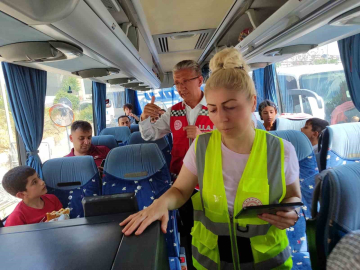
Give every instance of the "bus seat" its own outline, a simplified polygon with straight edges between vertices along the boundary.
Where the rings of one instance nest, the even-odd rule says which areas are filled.
[[[134,192],[136,197],[139,208],[141,210],[151,205],[153,201],[161,196],[164,192],[170,188],[171,184],[171,177],[163,155],[157,144],[153,143],[129,145],[112,149],[109,153],[105,162],[103,184],[102,189],[103,195],[107,195]],[[166,237],[168,257],[179,257],[179,242],[177,225],[176,220],[176,211],[169,211],[169,220]]]
[[[317,162],[310,142],[306,135],[299,131],[295,130],[283,130],[279,131],[275,131],[269,132],[272,134],[288,141],[294,146],[297,156],[299,164],[300,174],[299,178],[300,180],[301,194],[304,205],[301,216],[295,226],[288,229],[287,233],[293,254],[294,265],[297,263],[302,263],[302,266],[310,264],[307,253],[308,251],[306,237],[306,219],[311,218],[311,211],[313,192],[315,184],[315,177],[318,173]]]
[[[97,146],[105,146],[109,148],[110,149],[112,149],[118,146],[118,144],[114,136],[112,135],[103,135],[99,136],[93,136],[92,139],[92,144],[96,145]]]
[[[43,173],[43,180],[45,181],[49,194],[53,194],[58,197],[64,208],[70,208],[70,218],[83,217],[84,215],[83,207],[81,202],[84,197],[101,195],[101,180],[95,163],[93,157],[89,156],[77,156],[73,157],[68,157],[51,159],[45,162],[42,167]]]
[[[332,125],[327,127],[323,133],[322,136],[320,154],[320,171],[338,166],[356,162],[360,162],[360,123],[344,123],[342,124]]]
[[[327,260],[327,270],[337,270],[342,269],[351,270],[359,268],[359,255],[360,235],[360,230],[356,230],[348,233],[338,242],[330,254]]]
[[[130,124],[130,129],[131,133],[136,132],[140,131],[139,130],[139,125],[137,124],[132,124],[131,126]]]
[[[146,141],[141,137],[141,133],[139,132],[136,132],[132,133],[128,141],[128,144],[131,145],[136,144],[155,143],[157,144],[159,148],[162,152],[165,158],[166,164],[167,162],[168,167],[170,167],[171,157],[171,152],[169,144],[166,138],[165,137],[157,140],[155,141]]]
[[[276,130],[296,130],[301,131],[301,128],[304,127],[305,124],[308,119],[300,120],[291,120],[284,118],[276,118]]]
[[[171,152],[173,145],[173,140],[172,133],[170,133],[165,136],[165,137],[169,144],[170,150]]]
[[[126,143],[131,133],[129,128],[127,127],[109,127],[111,128],[106,128],[101,131],[100,135],[113,135],[118,143],[121,144],[122,142],[122,144]]]
[[[262,122],[258,120],[257,119],[257,124],[256,129],[266,130]]]
[[[1,220],[0,218],[0,228],[3,227],[5,227],[6,221],[8,217],[7,215],[5,218]]]
[[[348,233],[360,229],[360,217],[359,213],[360,203],[359,197],[360,191],[360,164],[355,163],[335,167],[322,171],[316,178],[316,186],[314,192],[313,204],[312,211],[313,219],[307,221],[307,233],[308,237],[311,261],[314,269],[325,269],[327,258],[341,238]],[[319,211],[317,205],[320,204]]]

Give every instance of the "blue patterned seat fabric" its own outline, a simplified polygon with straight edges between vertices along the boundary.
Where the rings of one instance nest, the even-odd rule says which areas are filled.
[[[360,123],[342,123],[344,124],[331,125],[323,132],[321,145],[320,156],[320,171],[338,166],[352,163],[356,162],[356,163],[360,162]]]
[[[139,144],[156,143],[163,154],[165,159],[168,166],[169,167],[170,167],[171,157],[171,151],[170,146],[168,140],[164,137],[158,140],[154,141],[146,141],[141,137],[141,133],[139,132],[136,132],[132,133],[128,141],[128,144],[131,145],[135,144]]]
[[[335,167],[322,171],[317,177],[317,184],[315,190],[313,205],[320,203],[319,212],[317,208],[312,209],[313,214],[316,219],[315,237],[314,237],[316,248],[313,246],[314,256],[318,261],[321,266],[325,266],[326,260],[342,237],[351,232],[356,230],[360,230],[360,214],[359,210],[360,204],[359,196],[360,192],[360,163],[353,163]],[[340,269],[351,269],[346,267]],[[350,252],[352,247],[348,247]],[[352,258],[344,257],[348,260]]]
[[[301,215],[297,223],[294,227],[290,227],[287,231],[287,233],[292,251],[294,265],[293,269],[311,269],[306,236],[306,219],[311,218],[311,213],[312,197],[315,184],[315,177],[318,173],[318,170],[316,160],[312,146],[306,135],[299,131],[295,130],[282,130],[280,131],[272,131],[271,133],[290,142],[294,147],[298,158],[300,171],[300,184],[302,196],[302,200],[304,204]]]
[[[127,127],[109,127],[111,128],[106,128],[101,131],[100,134],[101,135],[113,135],[118,143],[121,144],[125,144],[130,136],[131,133],[129,128]]]
[[[93,136],[92,139],[92,144],[98,146],[105,146],[109,148],[110,150],[118,146],[118,144],[114,136],[112,135],[103,135],[99,136]]]
[[[164,157],[157,144],[153,143],[129,145],[112,149],[109,153],[106,160],[104,168],[104,173],[102,191],[103,195],[107,195],[123,193],[135,192],[138,204],[140,210],[144,209],[150,205],[166,191],[170,188],[172,184],[170,174],[166,163]],[[167,229],[166,240],[168,256],[171,260],[172,269],[180,269],[179,250],[179,239],[176,218],[176,211],[169,211],[169,221]]]
[[[95,196],[101,195],[101,182],[97,167],[92,156],[78,156],[76,157],[68,157],[51,159],[45,162],[42,167],[44,180],[46,184],[49,194],[53,194],[58,197],[64,208],[70,208],[70,218],[84,217],[83,207],[81,202],[84,197]],[[76,182],[80,182],[80,185],[58,186],[65,183],[73,183]]]

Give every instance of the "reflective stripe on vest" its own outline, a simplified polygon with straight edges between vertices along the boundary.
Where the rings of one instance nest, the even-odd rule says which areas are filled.
[[[286,232],[277,228],[258,218],[234,219],[229,215],[222,173],[221,133],[217,130],[215,131],[199,136],[195,143],[196,161],[200,191],[192,197],[194,209],[193,247],[200,255],[195,252],[193,258],[199,266],[197,269],[217,269],[224,264],[218,256],[217,235],[230,236],[233,261],[233,269],[245,269],[239,260],[236,237],[245,237],[250,239],[254,262],[251,269],[269,269],[280,266],[286,269],[291,269],[292,263]],[[284,152],[283,143],[281,139],[261,130],[257,130],[250,155],[238,187],[234,205],[234,214],[238,213],[246,203],[254,201],[258,203],[267,204],[280,203],[286,194],[286,188],[284,168]],[[249,201],[247,196],[251,196]]]

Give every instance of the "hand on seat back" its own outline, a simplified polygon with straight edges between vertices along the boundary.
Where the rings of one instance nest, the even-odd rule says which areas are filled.
[[[141,120],[144,120],[148,118],[149,117],[159,117],[160,111],[161,113],[161,108],[158,106],[154,104],[155,100],[155,96],[152,96],[151,103],[148,103],[144,108],[144,110],[142,114],[141,115]]]
[[[127,236],[131,234],[136,230],[135,235],[139,235],[152,223],[157,220],[161,220],[161,229],[165,234],[166,232],[169,217],[167,205],[159,203],[156,199],[150,206],[143,210],[131,215],[118,225],[122,226],[126,225],[122,232]]]

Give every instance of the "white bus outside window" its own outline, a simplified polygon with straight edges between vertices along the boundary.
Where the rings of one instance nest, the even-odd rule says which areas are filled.
[[[314,49],[305,54],[300,54],[276,64],[279,89],[281,94],[281,98],[282,106],[286,113],[306,113],[319,118],[327,120],[330,124],[334,124],[359,121],[360,114],[355,107],[351,100],[338,48],[337,42],[334,42]],[[300,89],[308,90],[309,92],[304,91],[301,93],[296,90]]]

